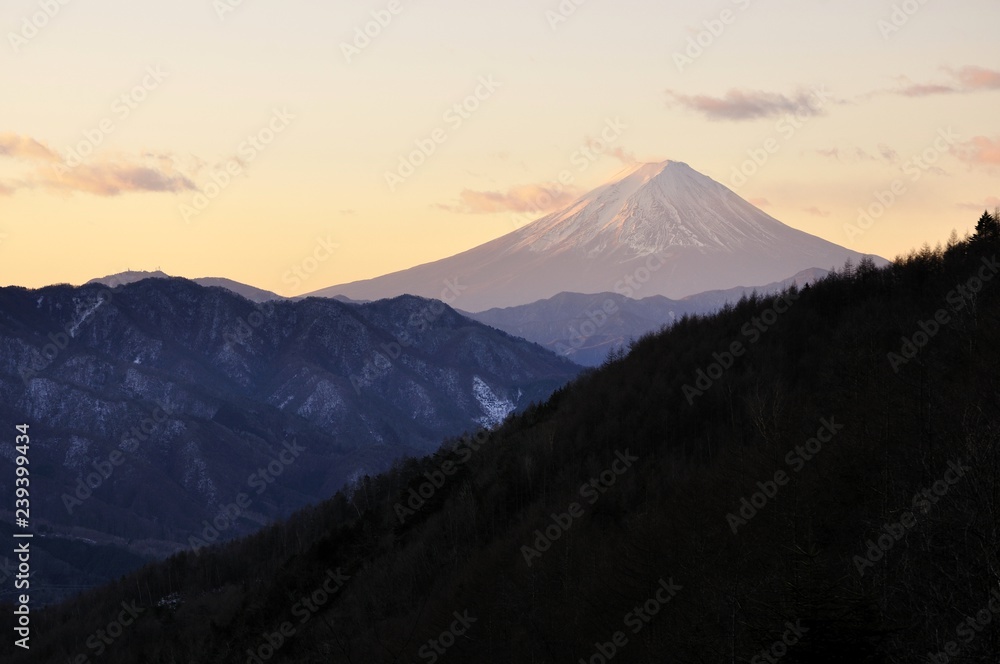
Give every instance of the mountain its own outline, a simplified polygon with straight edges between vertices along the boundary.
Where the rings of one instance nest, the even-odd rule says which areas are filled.
[[[743,297],[755,292],[762,295],[779,292],[793,286],[801,288],[808,284],[814,283],[831,273],[828,269],[810,268],[799,272],[784,280],[754,287],[741,286],[719,290],[713,290],[682,298],[682,302],[693,304],[703,313],[717,310],[728,303],[733,304]],[[872,260],[876,263],[883,262]],[[832,266],[838,268],[842,266]]]
[[[685,315],[711,313],[754,293],[761,295],[779,292],[793,285],[800,288],[828,274],[825,270],[812,269],[800,272],[789,279],[757,287],[739,287],[722,291],[711,291],[676,300],[658,296],[635,299],[616,293],[583,294],[577,293],[561,293],[551,298],[520,306],[492,309],[477,313],[461,312],[470,318],[541,345],[584,366],[597,366],[606,360],[610,354],[627,346],[630,342],[673,323]]]
[[[203,286],[224,288],[238,294],[252,302],[261,303],[276,300],[285,299],[281,296],[268,290],[261,289],[226,278],[206,277],[191,280]],[[129,271],[90,280],[86,284],[102,284],[113,288],[122,285],[126,285],[150,278],[167,279],[174,278],[158,270],[153,272],[145,271]]]
[[[342,294],[355,299],[373,300],[407,293],[438,298],[449,283],[456,282],[463,288],[451,304],[468,311],[514,306],[552,297],[561,292],[600,293],[612,291],[632,297],[662,296],[677,299],[704,291],[775,282],[805,269],[839,267],[849,259],[858,264],[864,255],[782,224],[717,182],[678,161],[640,165],[624,172],[618,179],[583,196],[569,206],[499,238],[449,258],[375,278],[321,289],[311,295],[328,297]]]
[[[0,421],[30,423],[33,435],[31,493],[38,525],[49,529],[48,540],[118,547],[132,556],[161,556],[185,544],[243,492],[254,499],[225,537],[245,532],[333,494],[347,482],[384,470],[399,457],[435,450],[445,437],[499,423],[511,412],[541,400],[578,373],[579,367],[533,344],[465,318],[440,302],[409,296],[358,306],[324,298],[255,304],[222,288],[207,288],[182,279],[153,278],[113,288],[101,285],[0,289]],[[13,495],[13,447],[0,446],[0,494]],[[63,546],[62,564],[44,568],[53,571],[93,557]]]
[[[175,557],[31,616],[31,652],[12,647],[11,664],[79,661],[80,652],[103,664],[146,662],[209,662],[221,664],[464,662],[499,664],[514,662],[780,662],[784,664],[909,664],[915,662],[996,662],[1000,639],[992,609],[997,608],[1000,497],[1000,239],[986,244],[960,243],[943,252],[925,251],[878,270],[867,266],[779,296],[751,298],[710,317],[689,320],[639,342],[628,356],[595,369],[483,437],[452,440],[434,455],[401,464],[273,527],[237,542]],[[128,606],[141,614],[134,626],[116,627],[111,645],[96,636]],[[738,340],[744,348],[725,358]]]

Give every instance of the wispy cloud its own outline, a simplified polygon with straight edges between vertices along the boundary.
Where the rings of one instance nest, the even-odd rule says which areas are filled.
[[[633,153],[625,151],[622,147],[615,147],[606,151],[608,155],[618,160],[626,166],[631,166],[640,163]]]
[[[759,208],[767,207],[771,207],[771,202],[766,198],[751,198],[747,200],[753,205]]]
[[[815,99],[815,95],[807,92],[799,92],[791,96],[783,94],[763,91],[732,89],[720,97],[705,95],[687,95],[667,89],[668,106],[680,107],[703,115],[710,120],[722,120],[739,121],[773,117],[786,113],[793,113],[800,116],[809,117],[822,114],[822,109]]]
[[[811,206],[803,209],[803,211],[809,214],[814,216],[825,217],[830,217],[831,212],[827,210],[823,210],[815,206]]]
[[[33,169],[19,179],[0,182],[0,194],[10,195],[20,189],[45,189],[69,193],[79,192],[108,197],[133,192],[176,192],[196,189],[194,183],[174,166],[174,161],[169,155],[146,153],[137,158],[124,156],[106,157],[73,167],[64,164],[58,153],[34,138],[10,133],[0,134],[0,156],[27,162]]]
[[[993,90],[1000,89],[1000,71],[988,69],[976,66],[968,66],[957,70],[953,70],[954,74],[966,90]]]
[[[545,213],[564,207],[574,201],[581,193],[574,188],[563,188],[553,184],[530,184],[512,187],[505,191],[480,191],[465,189],[459,195],[459,203],[452,205],[441,204],[439,208],[454,212],[469,214],[486,214],[502,212],[535,213]]]
[[[958,206],[960,208],[978,211],[985,210],[992,210],[1000,208],[1000,197],[994,196],[990,196],[980,203],[959,203]]]
[[[882,162],[894,164],[900,161],[899,153],[893,148],[886,144],[879,144],[874,153],[859,147],[850,147],[844,148],[838,147],[815,149],[815,153],[828,158],[847,163],[872,162]]]
[[[978,66],[967,66],[959,68],[944,68],[949,80],[935,83],[914,83],[907,78],[901,78],[902,86],[882,92],[909,97],[921,97],[951,94],[968,94],[983,91],[1000,90],[1000,71],[990,69]]]
[[[145,166],[140,164],[107,162],[91,165],[81,165],[74,169],[64,169],[54,168],[40,170],[36,175],[36,182],[41,187],[70,192],[77,191],[102,196],[114,196],[131,192],[174,192],[187,191],[196,189],[194,183],[185,176],[175,173],[165,172],[154,166]]]
[[[58,154],[38,141],[32,138],[11,133],[0,133],[0,156],[33,161],[56,162],[60,161]]]
[[[975,136],[970,140],[956,146],[954,153],[957,158],[973,166],[985,166],[989,167],[1000,166],[1000,136],[993,138],[985,136]]]

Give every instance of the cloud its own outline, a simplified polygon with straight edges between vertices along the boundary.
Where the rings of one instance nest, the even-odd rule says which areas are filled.
[[[454,212],[469,214],[488,214],[502,212],[535,213],[541,214],[561,208],[573,202],[580,194],[574,189],[568,189],[555,184],[540,185],[530,184],[512,187],[506,191],[478,191],[466,189],[460,193],[458,205],[438,205],[439,208]]]
[[[59,155],[43,144],[32,138],[11,133],[0,133],[0,156],[34,161],[55,162],[60,161]]]
[[[913,97],[922,97],[943,94],[952,94],[958,91],[953,87],[948,85],[936,84],[912,84],[896,91],[900,96]]]
[[[899,155],[897,151],[885,144],[879,144],[878,149],[882,159],[893,164],[899,160]]]
[[[906,83],[903,87],[885,91],[892,94],[909,97],[922,97],[949,94],[968,94],[983,91],[1000,90],[1000,71],[970,65],[956,69],[952,68],[945,69],[950,79],[946,82],[932,83],[910,83],[909,79],[903,78]]]
[[[803,211],[809,214],[816,216],[822,217],[826,217],[830,216],[831,212],[827,210],[823,210],[815,206],[812,206],[807,208],[803,208]]]
[[[899,153],[893,148],[886,144],[879,144],[876,149],[876,154],[859,147],[845,148],[837,147],[813,150],[816,154],[839,161],[850,163],[869,162],[885,162],[891,164],[897,164],[900,158]]]
[[[951,70],[952,74],[958,80],[965,91],[990,90],[995,90],[1000,89],[1000,71],[988,69],[976,66],[967,66],[958,70]]]
[[[156,167],[127,163],[101,163],[92,165],[82,165],[73,169],[61,168],[49,168],[40,170],[35,176],[37,185],[45,188],[69,192],[78,191],[106,197],[133,192],[177,192],[197,189],[194,183],[183,175],[163,171]]]
[[[758,208],[767,207],[771,207],[771,202],[766,198],[751,198],[746,200],[750,203]]]
[[[956,157],[970,165],[977,166],[1000,166],[1000,136],[993,138],[985,136],[977,136],[955,147],[954,153]]]
[[[31,164],[34,169],[15,182],[0,183],[0,195],[10,195],[20,189],[45,189],[66,192],[79,192],[108,197],[133,192],[176,192],[197,189],[192,180],[177,169],[172,156],[145,152],[137,158],[128,156],[106,157],[72,167],[67,166],[56,152],[35,138],[9,133],[0,134],[0,156],[21,160]]]
[[[1000,197],[994,196],[989,196],[981,203],[959,203],[958,206],[960,208],[978,211],[985,210],[992,210],[1000,208]]]
[[[686,95],[668,90],[668,105],[678,106],[702,114],[709,120],[726,120],[739,121],[774,117],[786,112],[807,117],[820,115],[823,111],[814,99],[816,95],[802,91],[792,96],[761,91],[732,89],[720,98],[707,95]]]
[[[608,155],[618,160],[628,167],[639,163],[637,158],[633,153],[627,152],[621,147],[616,147],[607,151]]]

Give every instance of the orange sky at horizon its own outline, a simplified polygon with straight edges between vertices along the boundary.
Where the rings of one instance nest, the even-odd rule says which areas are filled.
[[[984,209],[1000,206],[1000,130],[995,113],[1000,87],[1000,4],[989,0],[970,0],[958,6],[927,0],[823,3],[741,0],[694,2],[524,0],[474,6],[454,0],[381,0],[341,6],[294,0],[279,4],[253,0],[183,0],[155,9],[120,0],[91,0],[87,3],[10,0],[0,12],[6,63],[0,77],[11,94],[0,123],[0,284],[36,287],[132,270],[156,270],[183,277],[225,277],[291,296],[444,258],[502,235],[602,184],[632,163],[672,159],[686,162],[787,224],[858,251],[892,257],[971,229]]]

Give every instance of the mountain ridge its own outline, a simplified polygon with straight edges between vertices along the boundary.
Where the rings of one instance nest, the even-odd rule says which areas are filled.
[[[534,342],[579,364],[590,367],[602,364],[611,354],[627,347],[631,342],[672,324],[684,316],[711,314],[728,304],[733,306],[743,297],[755,293],[760,296],[772,294],[793,286],[800,288],[829,274],[826,270],[809,269],[778,282],[754,287],[741,286],[726,290],[710,291],[675,300],[658,295],[641,298],[631,298],[620,292],[589,294],[563,292],[546,299],[519,306],[492,309],[475,313],[462,311],[463,315],[514,335]]]
[[[82,537],[133,557],[173,552],[242,491],[251,494],[246,479],[286,453],[293,440],[305,448],[300,461],[280,466],[276,479],[225,535],[244,534],[305,505],[328,497],[348,482],[384,469],[398,459],[435,449],[445,437],[498,424],[507,415],[545,397],[578,374],[581,368],[531,343],[463,317],[445,304],[411,296],[362,305],[318,298],[257,304],[225,289],[202,286],[189,280],[151,278],[112,288],[103,285],[0,288],[0,418],[30,421],[38,442],[32,449],[34,504],[52,538],[79,543]],[[90,556],[77,551],[46,568],[54,572]],[[13,470],[0,474],[0,491],[13,491]],[[0,468],[12,464],[12,448],[0,446]],[[89,571],[77,570],[66,578],[93,579]],[[80,483],[99,469],[105,469],[89,487]]]
[[[274,300],[282,300],[286,298],[273,292],[230,279],[222,277],[201,277],[188,280],[203,286],[223,288],[239,295],[255,303],[262,303]],[[89,280],[83,285],[100,284],[113,288],[138,282],[147,279],[169,279],[182,278],[167,274],[159,270],[151,271],[136,271],[131,270]]]
[[[742,283],[770,283],[809,268],[836,268],[849,259],[858,263],[867,256],[786,225],[747,202],[725,186],[701,174],[683,162],[669,161],[637,166],[620,173],[617,179],[588,192],[566,207],[507,234],[456,255],[378,277],[332,286],[309,293],[315,296],[343,295],[354,299],[371,300],[405,292],[432,297],[448,279],[458,279],[466,288],[454,304],[465,311],[481,311],[542,300],[562,292],[596,293],[617,290],[616,284],[632,278],[642,285],[642,294],[678,299],[703,291],[728,289]],[[871,257],[878,266],[888,262],[878,257]]]

